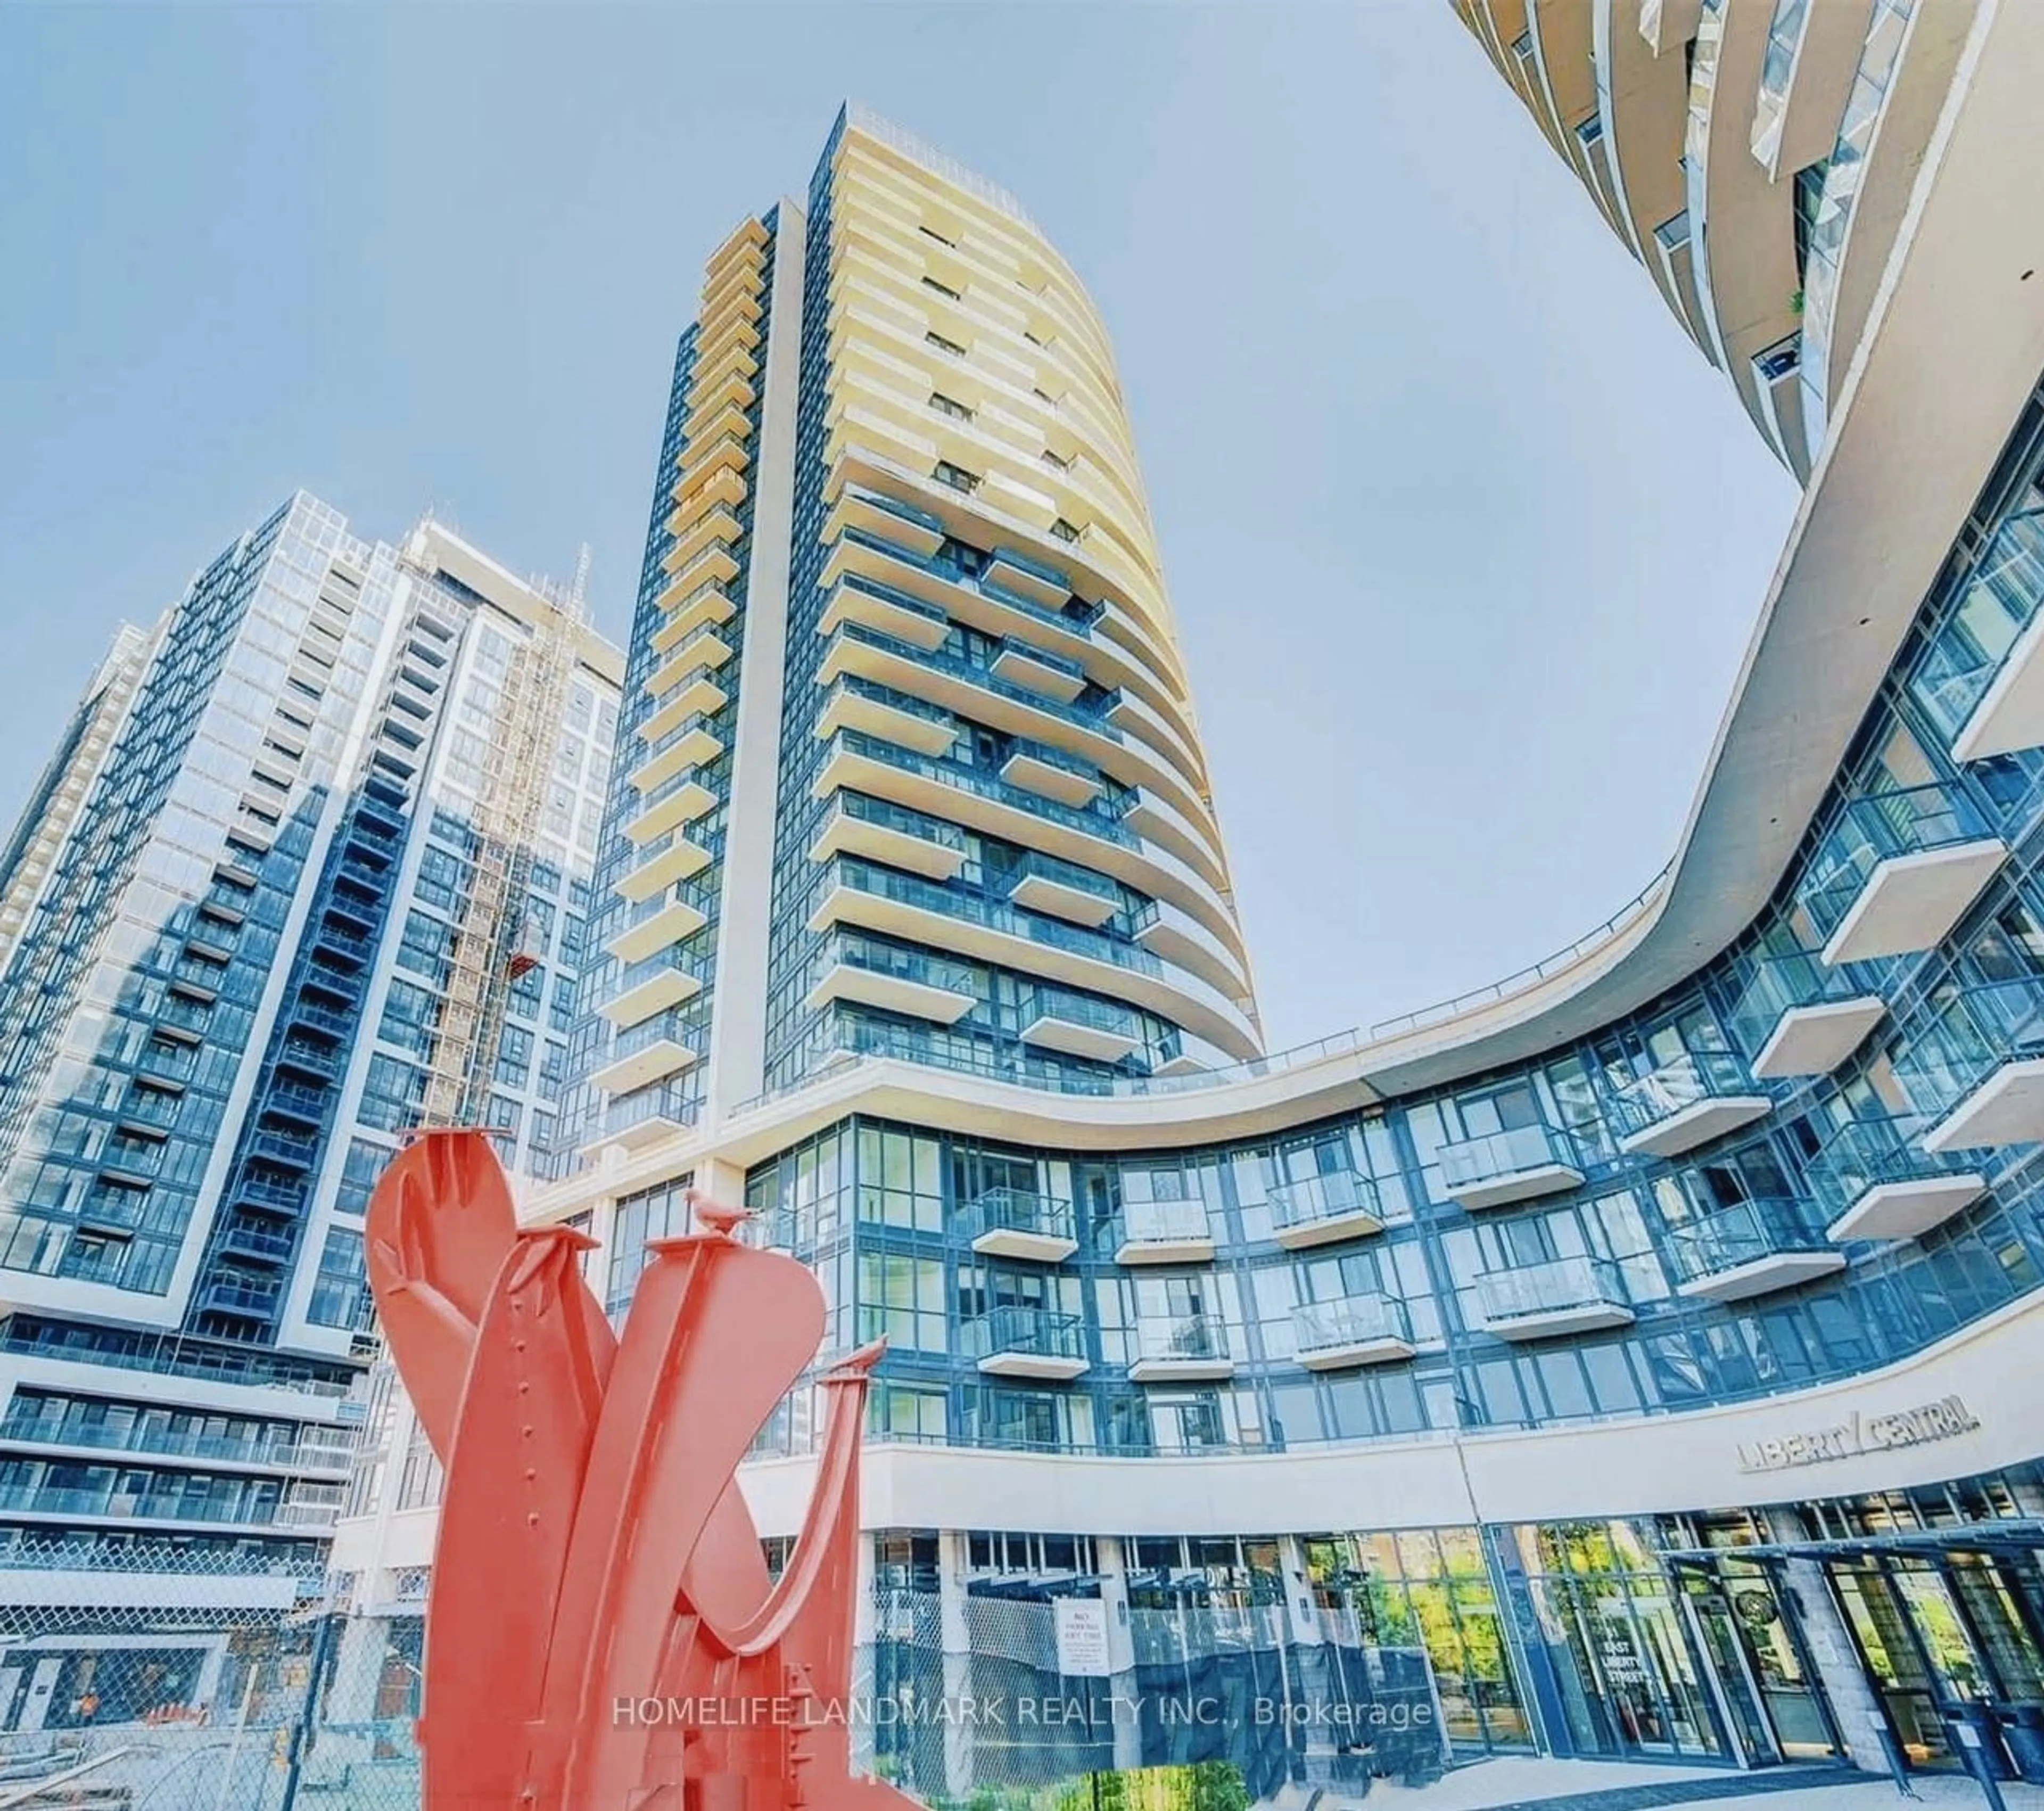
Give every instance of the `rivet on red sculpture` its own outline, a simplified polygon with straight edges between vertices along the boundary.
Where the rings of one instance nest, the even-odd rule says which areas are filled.
[[[588,1238],[566,1228],[518,1229],[508,1181],[484,1133],[435,1131],[421,1134],[386,1170],[367,1210],[367,1271],[388,1346],[447,1477],[427,1613],[423,1717],[424,1811],[913,1811],[913,1801],[851,1770],[849,1698],[857,1577],[857,1470],[866,1387],[881,1344],[857,1352],[822,1379],[828,1404],[820,1464],[804,1527],[778,1582],[773,1580],[735,1474],[755,1433],[815,1354],[825,1325],[822,1290],[805,1266],[735,1238],[744,1214],[690,1194],[703,1232],[654,1241],[621,1335],[616,1336],[581,1272]]]

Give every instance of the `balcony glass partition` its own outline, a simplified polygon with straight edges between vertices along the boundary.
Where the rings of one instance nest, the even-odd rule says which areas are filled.
[[[1691,1052],[1659,1067],[1620,1089],[1613,1100],[1612,1117],[1621,1136],[1642,1132],[1694,1106],[1712,1100],[1752,1094],[1755,1088],[1742,1060],[1728,1052]]]
[[[1600,1305],[1624,1305],[1629,1301],[1620,1267],[1612,1260],[1589,1255],[1576,1255],[1481,1273],[1476,1280],[1479,1312],[1486,1322],[1510,1321]]]
[[[1554,1168],[1581,1169],[1582,1158],[1570,1134],[1552,1126],[1538,1124],[1514,1127],[1440,1146],[1436,1152],[1443,1182],[1450,1192],[1520,1173]]]
[[[1957,786],[1932,784],[1876,794],[1852,801],[1811,860],[1809,874],[1797,895],[1821,936],[1829,938],[1849,913],[1877,866],[1885,860],[1987,838],[1993,832],[1980,807]]]
[[[1353,1347],[1395,1342],[1410,1345],[1412,1339],[1410,1317],[1404,1302],[1379,1291],[1331,1302],[1304,1304],[1292,1310],[1291,1319],[1297,1352],[1306,1355]]]
[[[1281,1231],[1364,1213],[1381,1220],[1384,1214],[1379,1191],[1374,1179],[1350,1170],[1317,1175],[1271,1186],[1267,1194],[1273,1226]]]
[[[1685,1282],[1702,1280],[1776,1256],[1796,1253],[1829,1252],[1833,1249],[1823,1231],[1812,1225],[1802,1204],[1790,1199],[1754,1199],[1716,1211],[1693,1222],[1671,1228],[1671,1244],[1677,1271]]]

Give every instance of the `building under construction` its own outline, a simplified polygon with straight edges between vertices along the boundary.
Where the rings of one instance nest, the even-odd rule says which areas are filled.
[[[5,906],[19,924],[0,1005],[0,1612],[51,1570],[134,1578],[136,1603],[161,1601],[162,1567],[206,1568],[199,1598],[244,1602],[318,1575],[368,1390],[361,1212],[388,1156],[420,1122],[487,1124],[514,1173],[548,1169],[623,664],[584,616],[586,556],[568,586],[523,579],[432,518],[394,545],[360,540],[327,505],[300,494],[205,567],[151,634],[125,636],[91,687],[10,853]],[[21,1728],[25,1701],[0,1703],[0,1730]]]

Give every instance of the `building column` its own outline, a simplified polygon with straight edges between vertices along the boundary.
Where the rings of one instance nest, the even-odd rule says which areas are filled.
[[[374,1720],[388,1643],[388,1621],[384,1617],[357,1613],[345,1618],[330,1680],[322,1722],[340,1724],[367,1724]]]
[[[1791,1558],[1784,1562],[1785,1608],[1795,1617],[1854,1767],[1885,1776],[1892,1773],[1888,1750],[1893,1740],[1885,1706],[1868,1678],[1821,1561],[1810,1558]],[[1792,1542],[1806,1537],[1799,1515],[1777,1510],[1765,1515],[1769,1537],[1778,1542]]]
[[[854,1772],[870,1774],[874,1769],[874,1737],[872,1713],[875,1701],[875,1644],[877,1628],[874,1540],[871,1532],[862,1530],[856,1544],[853,1660],[848,1686],[851,1702],[845,1707],[850,1720],[851,1767]]]
[[[968,1719],[957,1712],[972,1697],[972,1653],[966,1603],[968,1548],[964,1532],[947,1529],[939,1533],[939,1626],[942,1659],[942,1705],[928,1705],[920,1692],[916,1709],[917,1717],[941,1717],[943,1740],[945,1794],[954,1798],[966,1797],[974,1782],[974,1734]]]
[[[1108,1625],[1113,1765],[1117,1771],[1133,1770],[1142,1766],[1142,1731],[1124,1546],[1120,1537],[1097,1536],[1094,1542],[1097,1572]]]

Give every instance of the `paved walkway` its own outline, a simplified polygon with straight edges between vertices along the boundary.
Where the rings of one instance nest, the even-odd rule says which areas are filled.
[[[1723,1770],[1509,1757],[1458,1768],[1431,1786],[1409,1789],[1380,1781],[1362,1801],[1325,1794],[1313,1811],[1659,1811],[1659,1807],[1709,1806],[1712,1811],[1984,1811],[1988,1803],[1969,1778],[1912,1776],[1908,1783],[1915,1798],[1904,1797],[1892,1781],[1846,1771],[1785,1769],[1741,1774]],[[2044,1811],[2044,1787],[2004,1782],[2000,1789],[2007,1811]]]

